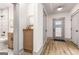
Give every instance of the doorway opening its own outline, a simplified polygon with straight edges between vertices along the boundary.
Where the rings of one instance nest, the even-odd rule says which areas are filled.
[[[13,54],[13,28],[14,30],[13,21],[14,20],[13,13],[13,4],[9,3],[0,3],[0,55],[4,55]]]

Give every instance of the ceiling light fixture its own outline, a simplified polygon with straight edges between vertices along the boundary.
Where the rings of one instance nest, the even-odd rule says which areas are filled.
[[[58,7],[57,10],[57,11],[61,11],[63,8],[62,7]]]

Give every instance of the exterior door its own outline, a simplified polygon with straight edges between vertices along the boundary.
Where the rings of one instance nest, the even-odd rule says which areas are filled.
[[[53,19],[53,35],[54,39],[56,39],[63,40],[64,38],[64,18],[60,18],[62,19]]]

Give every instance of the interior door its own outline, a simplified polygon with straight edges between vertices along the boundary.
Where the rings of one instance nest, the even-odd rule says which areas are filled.
[[[47,16],[44,10],[43,12],[43,41],[44,45],[47,39]]]
[[[53,35],[54,39],[56,39],[63,40],[64,38],[64,18],[60,18],[62,19],[53,19]]]
[[[72,18],[72,41],[76,44],[78,44],[79,38],[79,22],[78,24],[79,18],[79,13],[75,14]]]
[[[2,30],[1,32],[1,26],[2,22],[1,21],[1,16],[0,18],[0,37],[1,39],[1,34]]]

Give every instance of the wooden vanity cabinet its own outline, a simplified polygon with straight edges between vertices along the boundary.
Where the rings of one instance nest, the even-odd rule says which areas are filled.
[[[8,48],[13,49],[13,33],[8,33]]]
[[[24,50],[27,52],[32,52],[33,50],[33,29],[23,29],[24,42]]]

